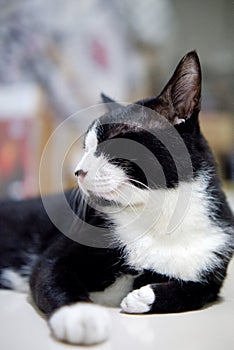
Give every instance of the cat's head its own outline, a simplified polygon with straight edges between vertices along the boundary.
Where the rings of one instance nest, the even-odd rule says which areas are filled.
[[[197,154],[203,153],[197,147],[200,131],[198,121],[198,114],[200,110],[201,90],[201,72],[199,60],[197,55],[194,51],[187,54],[179,63],[173,75],[161,93],[156,97],[149,98],[126,106],[120,105],[102,94],[103,101],[107,104],[109,111],[98,119],[89,127],[84,140],[84,156],[75,170],[81,190],[89,196],[112,203],[123,204],[141,204],[145,202],[149,191],[161,188],[175,188],[180,181],[190,181],[194,176],[194,171],[199,163]]]

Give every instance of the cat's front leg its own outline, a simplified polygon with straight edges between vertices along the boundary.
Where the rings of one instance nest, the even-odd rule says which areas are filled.
[[[152,306],[155,301],[155,294],[151,284],[147,284],[149,285],[144,286],[139,289],[136,289],[129,293],[122,301],[120,306],[121,306],[122,311],[126,312],[127,313],[138,313],[136,314],[146,313],[150,311]]]
[[[70,305],[68,305],[58,308],[49,318],[48,322],[53,335],[59,340],[74,344],[86,345],[90,345],[100,343],[108,339],[110,331],[111,320],[107,311],[104,307],[91,303],[77,302]]]
[[[207,303],[216,300],[220,286],[213,284],[193,282],[173,281],[175,280],[164,283],[159,283],[149,284],[131,292],[121,301],[121,308],[123,312],[136,314],[147,313],[172,313],[193,310],[201,308]]]
[[[111,323],[108,311],[104,307],[94,304],[90,301],[88,292],[70,266],[66,266],[65,261],[56,260],[56,262],[49,259],[42,259],[35,268],[31,277],[30,285],[33,298],[39,309],[46,314],[51,331],[53,336],[59,340],[74,344],[84,344],[89,345],[99,343],[105,341],[109,336]]]

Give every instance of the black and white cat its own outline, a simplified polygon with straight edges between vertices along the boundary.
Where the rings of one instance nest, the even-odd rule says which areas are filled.
[[[81,236],[89,236],[88,227],[104,230],[108,243],[104,247],[87,246],[82,240],[68,238],[58,230],[50,220],[40,198],[17,202],[1,202],[0,207],[0,287],[28,291],[28,282],[34,300],[39,309],[46,314],[53,335],[58,339],[77,344],[95,344],[108,338],[110,323],[108,310],[97,304],[121,307],[122,311],[128,313],[158,313],[179,312],[197,309],[212,301],[216,300],[226,274],[228,264],[232,256],[234,244],[234,220],[220,186],[211,152],[200,130],[198,118],[201,95],[201,72],[197,52],[190,52],[179,63],[172,77],[160,95],[126,106],[122,106],[103,95],[103,100],[112,108],[89,127],[84,140],[85,154],[75,170],[80,188],[66,193],[66,197],[77,217],[82,218],[84,225],[77,224],[75,231]],[[63,215],[59,209],[60,197],[54,196],[52,202],[63,221]]]

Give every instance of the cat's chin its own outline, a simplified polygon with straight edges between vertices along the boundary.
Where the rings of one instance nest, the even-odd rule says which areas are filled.
[[[90,197],[92,198],[94,197],[98,199],[102,199],[113,202],[117,201],[118,197],[118,195],[115,190],[111,190],[113,191],[102,192],[96,191],[88,191]]]
[[[133,204],[129,202],[123,203],[119,200],[118,201],[118,197],[116,195],[116,199],[112,196],[107,196],[107,193],[103,193],[103,194],[89,191],[89,198],[91,202],[93,205],[97,206],[96,209],[100,210],[102,207],[104,210],[104,206],[106,209],[107,207],[112,208],[114,207],[120,209],[126,209],[130,208],[132,210],[133,206],[134,208],[135,211],[138,208],[144,207],[145,203],[141,202],[137,202],[132,205]]]
[[[120,185],[115,188],[115,189],[108,191],[98,191],[98,189],[92,190],[86,189],[86,192],[87,190],[89,196],[92,198],[94,197],[98,199],[103,199],[111,202],[115,202],[117,203],[121,201],[119,200],[121,196],[119,192],[119,189],[121,192],[122,185]]]
[[[100,207],[108,207],[119,206],[122,204],[118,203],[117,202],[117,201],[112,198],[108,198],[103,194],[104,195],[99,194],[89,191],[89,198],[92,204],[99,206],[95,209],[100,209]]]
[[[113,189],[112,191],[106,192],[100,192],[98,191],[92,192],[95,196],[109,199],[114,199],[116,194],[116,193]]]

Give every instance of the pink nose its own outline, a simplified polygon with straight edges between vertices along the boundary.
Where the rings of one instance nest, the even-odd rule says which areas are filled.
[[[82,182],[87,173],[88,172],[86,172],[81,169],[77,171],[76,170],[75,174],[79,179],[81,182]]]

